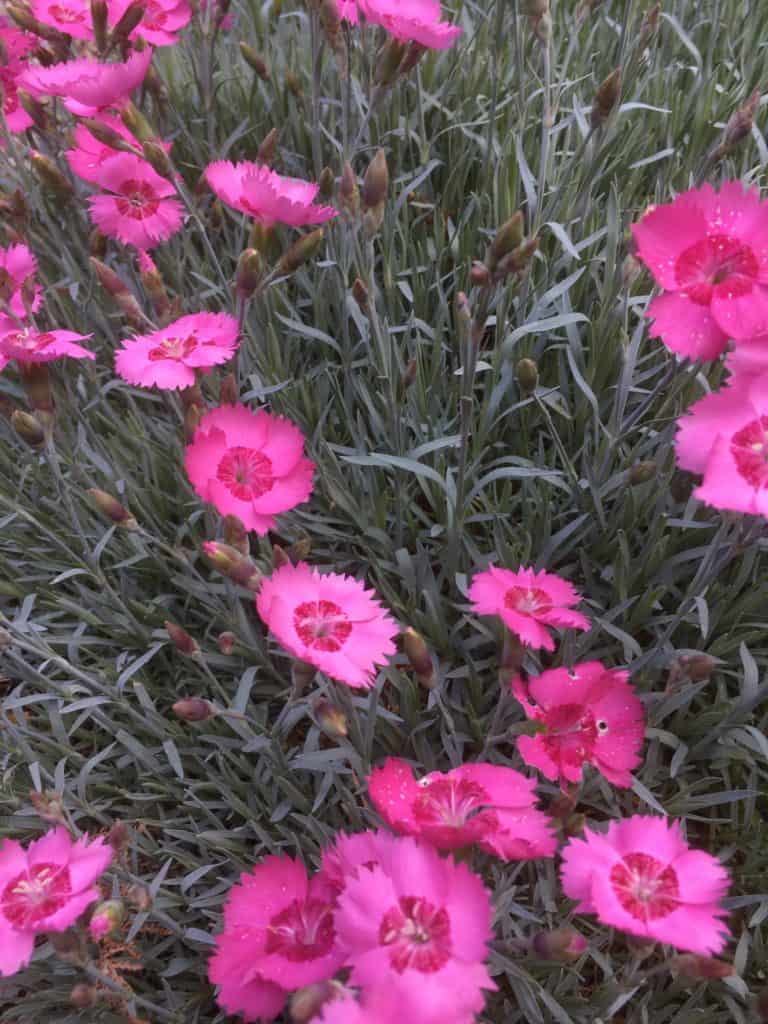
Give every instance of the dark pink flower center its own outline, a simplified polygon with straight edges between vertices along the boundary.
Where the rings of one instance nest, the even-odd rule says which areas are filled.
[[[758,488],[768,485],[768,415],[763,415],[744,427],[734,435],[731,441],[731,451],[738,471],[751,486]]]
[[[63,24],[80,24],[84,23],[86,19],[86,12],[58,4],[53,4],[48,7],[48,14],[55,20]]]
[[[71,895],[71,882],[68,869],[62,865],[42,863],[34,866],[7,883],[0,897],[0,908],[4,916],[13,927],[19,930],[32,930],[41,922],[65,906]]]
[[[379,928],[379,942],[389,948],[390,964],[400,974],[408,968],[427,973],[432,973],[441,969],[451,956],[452,948],[450,919],[446,910],[418,897],[402,897],[396,905],[386,912]]]
[[[610,882],[615,894],[623,908],[634,917],[645,922],[666,916],[675,910],[678,905],[679,887],[677,875],[673,867],[664,865],[651,855],[644,853],[629,853],[611,869]]]
[[[416,800],[413,806],[413,816],[420,825],[462,829],[470,822],[480,835],[496,829],[498,822],[498,818],[494,811],[488,807],[490,799],[485,789],[476,783],[466,779],[436,779],[435,781],[423,780],[423,791]]]
[[[725,235],[712,235],[685,249],[678,257],[675,266],[675,273],[680,291],[697,304],[706,305],[710,303],[715,286],[723,285],[729,297],[742,295],[750,292],[758,273],[758,262],[751,248],[739,240]]]
[[[607,724],[603,721],[596,722],[590,710],[579,704],[566,704],[551,708],[541,714],[540,720],[547,728],[541,739],[547,753],[558,765],[568,764],[579,767],[591,759],[598,737],[607,731]]]
[[[143,20],[144,25],[148,28],[153,29],[161,29],[168,19],[168,14],[159,4],[151,2],[147,6]]]
[[[19,107],[19,103],[17,90],[3,81],[2,84],[4,91],[4,107],[3,105],[4,114],[9,115],[15,113]]]
[[[55,341],[54,335],[46,332],[40,333],[31,330],[28,328],[21,331],[6,334],[3,340],[8,347],[29,354],[35,354],[43,350]]]
[[[168,338],[163,340],[154,348],[149,351],[148,355],[149,361],[168,360],[181,361],[190,355],[196,348],[198,344],[198,338],[193,334],[183,338]]]
[[[352,625],[347,614],[336,603],[325,600],[303,602],[294,610],[294,626],[298,635],[305,645],[321,651],[334,652],[339,651],[352,632]]]
[[[327,903],[310,900],[306,902],[294,900],[287,908],[271,918],[268,926],[265,950],[268,954],[278,954],[293,962],[300,962],[317,959],[326,955],[330,950],[335,940],[332,907]]]
[[[216,476],[230,491],[238,499],[246,501],[257,498],[271,490],[274,484],[272,461],[260,451],[240,446],[236,446],[228,450],[219,463]]]
[[[155,214],[159,206],[159,200],[152,185],[146,182],[134,179],[130,179],[123,182],[119,188],[120,195],[116,199],[118,209],[121,215],[138,220],[142,220]]]
[[[513,586],[506,591],[504,602],[507,608],[520,614],[534,616],[549,611],[553,606],[547,593],[540,588],[532,587]]]

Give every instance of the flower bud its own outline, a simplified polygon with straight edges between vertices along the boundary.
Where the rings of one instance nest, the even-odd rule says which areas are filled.
[[[322,171],[318,183],[318,197],[324,201],[327,202],[333,198],[335,189],[335,178],[332,169],[326,165]]]
[[[250,551],[249,534],[241,520],[236,515],[230,514],[223,518],[222,522],[224,539],[225,543],[234,548],[243,555],[249,555]]]
[[[216,715],[217,711],[211,703],[205,700],[198,698],[185,698],[176,702],[172,706],[172,710],[177,717],[188,722],[197,722],[204,721]]]
[[[129,130],[141,143],[155,139],[157,134],[144,116],[133,103],[129,102],[125,107],[121,108],[120,113],[121,120]]]
[[[289,1008],[290,1020],[295,1024],[308,1024],[316,1019],[325,1004],[339,995],[339,984],[330,980],[317,983],[308,985],[294,992],[289,1001]]]
[[[496,267],[498,262],[522,244],[524,237],[524,220],[522,212],[518,210],[512,217],[499,228],[489,248],[485,263],[488,269],[492,272]]]
[[[101,233],[98,228],[93,228],[88,237],[88,249],[90,256],[94,257],[102,262],[107,255],[108,242],[106,236]]]
[[[588,944],[582,935],[572,928],[568,927],[563,927],[552,930],[539,932],[535,935],[532,941],[532,950],[543,959],[564,962],[572,962],[578,960],[588,948]]]
[[[25,111],[30,117],[37,128],[42,132],[47,131],[49,124],[48,117],[44,105],[38,100],[25,91],[21,89],[17,91],[17,97],[20,104]]]
[[[403,77],[411,72],[417,65],[428,50],[423,44],[412,40],[408,45],[404,56],[398,70],[399,77]]]
[[[598,87],[593,103],[591,114],[591,122],[593,127],[597,127],[605,122],[611,114],[619,99],[621,88],[621,69],[615,68]]]
[[[258,53],[250,46],[244,42],[240,42],[239,47],[241,55],[246,62],[258,76],[265,81],[269,80],[270,76],[270,70],[268,65]]]
[[[660,20],[661,8],[660,2],[657,2],[654,6],[647,11],[639,29],[639,46],[640,50],[645,50],[654,39],[658,33]]]
[[[355,173],[350,163],[346,162],[343,167],[339,188],[339,201],[342,212],[349,221],[355,221],[360,211],[360,194]]]
[[[310,664],[300,660],[293,660],[291,670],[291,675],[294,691],[296,695],[300,695],[313,681],[317,673],[316,667]]]
[[[92,256],[90,262],[97,276],[102,287],[111,295],[126,318],[134,325],[140,325],[144,323],[144,317],[139,303],[118,274],[98,259]]]
[[[21,379],[29,404],[44,430],[50,428],[54,406],[50,375],[48,365],[44,363],[20,363],[18,366]]]
[[[216,642],[221,653],[226,656],[231,655],[237,639],[234,633],[226,631],[218,635]]]
[[[522,0],[521,8],[521,12],[531,18],[538,18],[545,14],[549,13],[549,0]]]
[[[385,151],[383,149],[379,149],[368,167],[363,182],[362,197],[363,209],[372,210],[381,206],[386,199],[389,186],[389,173]]]
[[[269,166],[273,164],[276,154],[277,145],[279,134],[277,129],[273,128],[262,141],[257,152],[257,161],[262,164]]]
[[[116,150],[137,153],[136,148],[130,144],[127,140],[114,129],[96,118],[90,117],[80,120],[84,127],[102,144]]]
[[[156,140],[148,140],[142,143],[142,149],[144,157],[147,162],[156,172],[160,176],[168,180],[172,181],[175,173],[170,158],[166,149],[161,143]]]
[[[107,836],[107,840],[118,855],[126,849],[130,841],[131,833],[129,826],[124,821],[118,820],[112,825]]]
[[[535,393],[538,384],[539,376],[537,363],[533,359],[527,358],[521,358],[516,365],[516,377],[521,393],[526,397]]]
[[[78,1010],[88,1009],[94,1006],[99,999],[97,990],[94,986],[84,983],[79,983],[74,986],[70,993],[69,1000],[71,1005]]]
[[[29,794],[29,799],[35,811],[41,819],[52,824],[61,825],[66,824],[66,819],[64,813],[62,794],[54,791],[47,790],[40,792],[33,790]]]
[[[302,561],[306,561],[311,551],[311,539],[308,537],[303,537],[292,544],[289,549],[289,556],[294,564]]]
[[[74,194],[73,186],[67,178],[50,158],[36,151],[32,151],[30,157],[32,165],[43,187],[51,191],[60,201],[68,201]]]
[[[276,268],[278,276],[290,276],[318,252],[323,242],[324,231],[321,227],[299,238],[281,257]]]
[[[11,423],[14,429],[21,439],[25,441],[31,448],[41,448],[45,442],[45,432],[38,419],[33,415],[17,408],[11,415]]]
[[[547,46],[552,38],[553,24],[551,14],[547,11],[536,19],[531,19],[532,28],[536,37],[542,45]]]
[[[383,49],[381,57],[376,67],[374,79],[375,85],[382,89],[389,88],[398,78],[400,67],[406,53],[406,44],[391,36]]]
[[[264,263],[260,252],[254,248],[247,248],[241,254],[238,261],[236,275],[236,292],[244,300],[250,299],[256,290],[263,276],[264,268]]]
[[[330,736],[335,739],[348,737],[348,720],[344,712],[322,697],[314,705],[314,712],[318,725]]]
[[[152,259],[147,253],[143,253],[139,258],[140,279],[158,317],[162,320],[170,313],[170,304],[162,276],[160,272]]]
[[[670,970],[685,977],[697,980],[717,980],[733,976],[736,972],[734,964],[715,958],[690,954],[685,954],[671,957],[668,963]]]
[[[234,582],[254,592],[259,590],[263,576],[254,563],[235,548],[229,545],[218,542],[205,542],[202,546],[204,555],[214,569]]]
[[[131,906],[140,912],[146,911],[152,904],[152,897],[149,889],[145,884],[137,883],[128,887],[125,894],[127,899]]]
[[[219,387],[219,405],[234,405],[239,403],[239,397],[238,386],[235,374],[232,372],[228,372],[221,377]]]
[[[485,287],[489,285],[491,281],[491,275],[487,266],[482,261],[474,261],[470,270],[470,280],[471,284],[477,287]]]
[[[303,92],[300,81],[296,74],[289,69],[284,72],[285,83],[290,93],[298,100],[303,100]]]
[[[364,313],[368,312],[369,306],[370,294],[368,288],[360,278],[356,278],[352,287],[352,294],[359,307]]]
[[[108,42],[108,22],[109,8],[106,0],[91,0],[90,7],[92,25],[97,49],[100,54],[107,48]]]
[[[403,631],[402,638],[403,648],[416,677],[418,681],[425,689],[430,690],[434,689],[437,683],[437,676],[430,651],[423,637],[413,627],[408,627]]]
[[[111,39],[112,44],[118,44],[126,40],[143,19],[147,6],[146,0],[134,0],[129,5],[112,30]]]
[[[119,928],[125,916],[125,907],[121,900],[106,900],[97,905],[89,921],[89,933],[94,941],[99,941],[104,938],[115,933]]]
[[[55,44],[60,48],[65,49],[69,43],[68,37],[54,28],[46,25],[35,19],[28,7],[19,4],[7,2],[4,6],[5,11],[19,27]]]
[[[407,363],[402,375],[400,383],[402,392],[406,390],[412,386],[416,380],[418,375],[418,360],[413,356]]]
[[[130,512],[113,496],[97,488],[90,488],[88,492],[101,512],[115,523],[129,530],[136,530],[137,522]]]
[[[184,435],[187,442],[190,443],[194,440],[195,434],[205,412],[205,406],[192,402],[186,405],[184,413]]]
[[[79,935],[73,927],[63,932],[48,932],[46,937],[58,956],[66,962],[74,964],[81,964],[83,960],[83,952]]]
[[[200,648],[196,641],[184,628],[169,620],[165,620],[164,626],[169,636],[177,650],[182,654],[186,656],[193,657],[199,656],[200,652]]]
[[[718,148],[717,155],[721,157],[728,153],[745,138],[751,135],[755,116],[760,100],[760,90],[756,89],[743,105],[736,110],[727,123],[722,142]]]
[[[657,467],[655,461],[651,460],[646,460],[635,463],[628,471],[628,481],[631,486],[636,486],[653,480],[657,474]]]

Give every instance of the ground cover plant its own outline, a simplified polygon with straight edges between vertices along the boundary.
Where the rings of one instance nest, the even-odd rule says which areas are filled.
[[[762,108],[768,9],[738,0],[676,2],[348,0],[237,2],[5,2],[1,30],[0,372],[0,1020],[11,1022],[269,1020],[335,1022],[741,1022],[765,1019],[767,594],[765,519],[768,502],[768,203],[761,199],[766,148]]]

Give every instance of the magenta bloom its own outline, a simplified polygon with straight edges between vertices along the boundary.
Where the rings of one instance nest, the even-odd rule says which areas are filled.
[[[89,41],[94,39],[92,17],[88,0],[31,0],[31,10],[34,17],[43,24],[54,28],[72,38]]]
[[[481,1010],[484,1002],[483,991],[494,987],[484,965],[488,942],[492,936],[490,897],[480,878],[465,865],[440,856],[434,848],[409,837],[397,839],[397,854],[385,865],[359,869],[356,877],[349,880],[338,902],[334,920],[339,948],[345,953],[345,964],[352,968],[351,983],[365,987],[385,984],[393,977],[443,996],[462,999],[474,1014]]]
[[[308,500],[311,493],[314,463],[304,457],[304,438],[299,428],[289,421],[260,410],[254,412],[242,405],[229,405],[214,409],[204,415],[186,452],[186,470],[194,489],[203,500],[214,505],[221,514],[237,516],[247,529],[263,535],[276,526],[275,514],[287,511]]]
[[[740,341],[768,332],[768,204],[761,201],[757,188],[745,189],[740,182],[726,182],[717,193],[709,183],[680,195],[671,203],[650,209],[632,229],[640,257],[664,291],[650,303],[647,315],[654,320],[652,335],[659,338],[674,352],[696,359],[713,359],[723,351],[730,337]]]
[[[539,769],[546,778],[564,783],[581,781],[584,764],[592,764],[614,785],[624,787],[632,785],[630,771],[640,764],[640,750],[644,737],[644,714],[642,706],[628,680],[627,671],[610,670],[596,660],[579,664],[571,671],[561,668],[546,671],[525,685],[520,679],[512,686],[529,719],[538,723],[542,731],[534,736],[518,736],[517,747],[526,764]]]
[[[61,96],[68,110],[79,116],[93,116],[108,107],[122,105],[129,97],[131,92],[141,84],[151,63],[152,50],[148,48],[143,51],[134,51],[125,63],[103,63],[85,57],[47,67],[28,68],[19,78],[18,85],[35,96]]]
[[[337,895],[343,890],[349,878],[356,877],[358,870],[362,867],[373,867],[383,862],[388,863],[390,858],[396,855],[396,839],[388,832],[368,830],[363,832],[350,834],[338,833],[331,845],[323,850],[321,858],[321,873],[331,892]]]
[[[174,45],[178,40],[178,32],[188,24],[192,15],[191,8],[187,0],[149,0],[142,20],[128,38],[135,39],[140,37],[153,46],[165,46]],[[116,24],[130,6],[131,0],[110,0],[110,24]]]
[[[515,571],[490,566],[488,570],[474,576],[468,595],[474,611],[480,614],[499,615],[509,630],[517,635],[524,646],[554,650],[554,644],[545,626],[555,626],[586,630],[590,629],[590,622],[584,615],[570,610],[581,598],[572,585],[555,574],[525,568]]]
[[[552,856],[557,845],[548,816],[536,809],[535,782],[510,768],[483,763],[465,764],[446,773],[432,772],[417,782],[408,763],[398,758],[388,758],[382,767],[373,771],[368,780],[370,798],[387,824],[396,832],[419,837],[441,850],[454,850],[476,844],[489,853],[505,860],[523,860]]]
[[[359,12],[357,0],[335,0],[339,14],[342,19],[353,25],[357,25],[359,21]]]
[[[207,166],[205,175],[209,185],[219,198],[229,206],[246,214],[265,226],[281,223],[294,227],[325,222],[337,215],[337,211],[329,206],[313,205],[320,186],[298,179],[283,177],[265,166],[252,162],[233,163],[226,161],[218,161]]]
[[[96,184],[107,193],[90,197],[88,201],[93,221],[105,235],[140,249],[152,249],[175,234],[182,225],[183,211],[181,204],[174,198],[175,188],[167,179],[163,178],[142,158],[129,153],[120,153],[104,161],[95,177]]]
[[[7,360],[14,359],[21,363],[45,363],[62,357],[95,359],[95,353],[80,346],[77,342],[88,340],[92,335],[84,336],[74,332],[65,330],[39,331],[33,327],[20,328],[7,316],[0,321],[0,355]]]
[[[228,1014],[242,1014],[246,1020],[272,1020],[280,1013],[290,991],[333,977],[343,961],[345,954],[337,947],[332,907],[326,885],[320,876],[310,880],[303,864],[288,857],[268,856],[249,873],[241,874],[240,883],[231,889],[224,910],[224,927],[216,942],[217,950],[209,962],[209,980],[219,986],[218,1003]]]
[[[27,315],[22,296],[22,289],[26,281],[33,279],[37,271],[37,260],[29,248],[23,244],[10,245],[7,249],[0,248],[0,299],[18,319],[24,319]],[[35,284],[31,299],[31,311],[36,313],[42,302],[40,286]]]
[[[332,1000],[325,1005],[315,1024],[396,1024],[401,1021],[405,1024],[475,1024],[477,1011],[482,1008],[482,996],[478,996],[475,989],[465,991],[462,969],[446,964],[439,985],[426,981],[415,972],[408,972],[402,975],[391,973],[378,984],[364,989],[357,1000],[351,996]]]
[[[332,573],[323,574],[303,563],[282,566],[263,582],[257,598],[257,610],[262,620],[285,648],[296,657],[313,665],[331,677],[355,688],[371,688],[374,684],[374,673],[378,665],[386,664],[387,658],[396,652],[392,639],[398,633],[398,626],[382,607],[375,592],[366,589],[364,583],[351,577]]]
[[[156,386],[168,390],[191,387],[196,382],[196,369],[208,373],[213,366],[225,363],[231,359],[237,348],[239,330],[237,320],[229,315],[204,312],[182,317],[163,328],[148,335],[136,336],[123,342],[123,347],[116,352],[116,368],[119,375],[132,384],[144,387]]]
[[[69,928],[86,908],[101,896],[95,883],[110,864],[114,852],[101,837],[89,842],[87,835],[74,843],[65,829],[60,826],[29,845],[26,851],[17,841],[5,840],[0,847],[0,976],[11,976],[30,961],[36,934],[48,932],[61,932]]]
[[[442,10],[439,0],[358,0],[359,6],[368,21],[383,27],[395,38],[404,42],[416,42],[427,48],[441,50],[450,48],[463,31],[460,27],[442,21]]]
[[[681,836],[679,822],[668,823],[664,818],[638,815],[610,823],[606,834],[585,829],[585,839],[571,839],[564,850],[561,877],[565,894],[578,901],[577,912],[595,914],[601,922],[629,933],[703,955],[716,954],[723,949],[729,933],[720,919],[728,912],[719,904],[729,885],[728,873],[715,857],[702,851],[691,850]]]
[[[74,133],[75,147],[69,150],[65,154],[73,172],[83,180],[93,184],[98,183],[102,167],[108,158],[118,155],[118,151],[97,140],[84,124],[77,124]],[[119,117],[104,113],[99,116],[100,122],[113,129],[128,143],[140,150],[141,145]]]
[[[37,39],[30,34],[22,31],[7,22],[4,18],[0,17],[0,44],[2,44],[5,59],[0,64],[0,85],[2,89],[4,117],[10,133],[19,133],[33,124],[33,120],[20,104],[18,96],[17,81],[26,68],[29,53],[37,46]]]

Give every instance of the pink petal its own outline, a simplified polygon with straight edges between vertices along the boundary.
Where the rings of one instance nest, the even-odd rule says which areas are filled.
[[[631,229],[638,248],[638,256],[649,268],[658,284],[667,289],[675,290],[678,286],[676,267],[678,257],[687,249],[706,237],[707,222],[703,213],[690,199],[680,195],[673,203],[657,207],[644,215]]]
[[[725,350],[729,335],[721,329],[709,307],[695,303],[688,297],[675,292],[667,292],[653,298],[645,315],[654,321],[650,333],[652,337],[660,338],[671,352],[694,359],[713,360]]]

